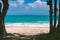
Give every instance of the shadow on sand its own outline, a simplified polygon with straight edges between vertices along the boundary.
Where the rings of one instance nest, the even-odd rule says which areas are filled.
[[[43,34],[31,35],[23,35],[16,33],[10,34],[12,33],[8,33],[5,38],[4,36],[1,40],[60,40],[60,33],[56,33],[55,35],[55,33],[51,34]]]

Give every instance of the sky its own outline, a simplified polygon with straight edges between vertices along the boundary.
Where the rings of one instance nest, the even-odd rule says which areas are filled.
[[[7,12],[7,15],[49,15],[49,6],[48,6],[46,1],[48,0],[8,0],[9,4],[9,8]]]

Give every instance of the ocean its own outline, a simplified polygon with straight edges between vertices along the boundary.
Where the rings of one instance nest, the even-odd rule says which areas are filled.
[[[50,17],[49,16],[43,15],[38,15],[40,16],[36,15],[7,15],[5,18],[5,23],[6,27],[49,27],[50,23],[49,25]],[[58,18],[57,17],[57,19],[58,19]]]
[[[43,15],[7,15],[5,18],[5,23],[48,23],[50,19],[49,16]]]

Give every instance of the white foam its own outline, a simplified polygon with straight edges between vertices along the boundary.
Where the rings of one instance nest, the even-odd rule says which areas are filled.
[[[49,27],[49,23],[6,23],[5,26],[8,27]]]

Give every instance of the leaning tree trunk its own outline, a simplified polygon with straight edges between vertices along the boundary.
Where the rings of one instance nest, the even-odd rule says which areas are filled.
[[[3,4],[4,5],[1,13],[0,14],[0,28],[1,26],[0,30],[0,34],[1,36],[0,37],[3,37],[6,33],[4,21],[4,19],[6,15],[9,5],[8,4],[8,0],[2,0]],[[1,6],[0,9],[1,11]]]
[[[3,33],[4,31],[2,27],[2,20],[1,9],[2,6],[0,2],[0,38],[3,37]]]
[[[58,21],[57,30],[55,31],[60,32],[60,0],[59,1],[59,14]]]
[[[52,18],[52,12],[53,14],[52,5],[52,0],[48,0],[50,1],[47,1],[47,5],[48,4],[50,8],[50,13],[49,11],[50,15],[50,33],[54,32],[53,31],[53,27],[52,23],[53,25]]]
[[[57,0],[54,0],[54,24],[53,29],[55,32],[56,28],[56,21],[57,9]]]

